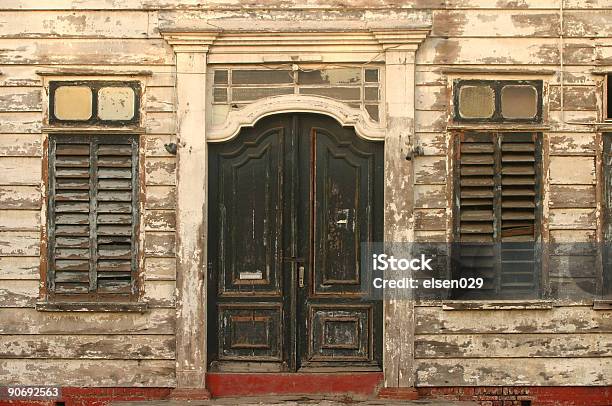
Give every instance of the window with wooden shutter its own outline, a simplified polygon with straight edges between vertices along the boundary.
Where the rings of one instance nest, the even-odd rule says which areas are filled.
[[[128,135],[52,135],[49,139],[49,145],[48,260],[48,291],[51,296],[58,299],[91,301],[102,300],[129,300],[136,294],[138,204],[138,137]]]
[[[480,132],[456,133],[455,214],[454,277],[479,277],[484,279],[484,287],[480,289],[454,292],[454,297],[515,298],[536,296],[539,286],[538,242],[540,165],[540,135],[535,133],[514,132],[510,133]]]

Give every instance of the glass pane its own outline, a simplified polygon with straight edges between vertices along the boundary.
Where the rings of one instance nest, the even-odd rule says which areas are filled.
[[[55,90],[54,97],[54,114],[57,119],[62,120],[88,120],[92,115],[92,93],[90,88],[85,86],[60,86]]]
[[[316,95],[328,97],[340,100],[360,100],[360,88],[356,87],[333,87],[331,88],[300,88],[300,94]]]
[[[107,87],[99,89],[98,93],[98,115],[101,120],[131,120],[134,116],[135,110],[135,95],[133,89],[129,87]]]
[[[215,70],[214,73],[214,83],[215,85],[220,84],[228,84],[228,71],[226,70]]]
[[[503,87],[501,94],[501,98],[502,114],[504,118],[518,118],[529,119],[535,117],[537,113],[537,91],[533,86],[527,85],[507,85]]]
[[[489,85],[465,85],[460,88],[459,95],[459,112],[462,118],[490,118],[495,112],[494,91]]]
[[[219,102],[223,103],[228,101],[227,98],[227,89],[225,88],[214,88],[213,91],[213,101],[215,102]]]
[[[267,70],[232,70],[232,84],[236,85],[237,84],[282,84],[293,83],[293,72],[289,70],[278,70],[271,69]]]
[[[366,69],[365,72],[365,82],[378,82],[378,76],[379,70],[377,69]]]
[[[232,89],[232,101],[234,102],[249,101],[261,99],[266,97],[289,94],[292,94],[294,91],[293,87],[285,88],[236,88]]]
[[[379,96],[378,87],[366,87],[364,90],[364,97],[366,101],[377,101],[379,100]]]
[[[373,120],[378,122],[379,120],[379,106],[377,105],[366,105],[365,107],[370,116]]]
[[[354,84],[356,85],[361,83],[361,68],[338,68],[336,69],[330,69],[306,71],[300,71],[298,74],[298,84],[302,85],[319,84],[339,85]]]

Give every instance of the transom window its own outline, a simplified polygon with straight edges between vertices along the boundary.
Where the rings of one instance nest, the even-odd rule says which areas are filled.
[[[454,94],[453,100],[454,110],[454,117],[456,121],[465,122],[522,122],[539,123],[542,119],[542,80],[454,80]]]

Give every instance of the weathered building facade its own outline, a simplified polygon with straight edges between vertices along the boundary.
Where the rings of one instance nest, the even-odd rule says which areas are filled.
[[[372,393],[393,397],[424,396],[545,404],[562,399],[604,404],[612,398],[612,272],[606,242],[610,241],[612,102],[612,3],[608,0],[377,0],[231,1],[113,0],[59,1],[3,0],[0,4],[0,385],[61,385],[68,403],[87,396],[156,398],[190,396],[321,391]],[[360,241],[437,243],[438,278],[460,275],[482,277],[486,288],[480,298],[451,291],[446,298],[363,300],[360,294]],[[459,250],[449,243],[477,244]],[[450,258],[459,254],[459,269]]]

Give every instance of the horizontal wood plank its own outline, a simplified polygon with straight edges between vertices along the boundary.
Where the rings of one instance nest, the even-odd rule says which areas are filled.
[[[145,210],[145,230],[152,231],[171,231],[175,230],[176,226],[176,214],[174,210]],[[0,225],[1,228],[1,222]]]
[[[135,64],[168,65],[173,63],[173,55],[170,47],[163,39],[97,39],[93,41],[88,39],[62,38],[55,39],[37,39],[33,40],[13,39],[0,39],[0,64],[16,64],[23,65],[27,64],[44,65],[77,65],[81,64],[94,65],[131,65]]]
[[[40,254],[40,233],[36,232],[22,231],[0,231],[0,256],[36,256]]]
[[[153,359],[160,360],[173,360],[175,355],[175,339],[173,335],[0,335],[0,358],[9,359],[14,358],[37,359],[92,359],[141,360]]]
[[[421,360],[416,362],[416,383],[420,386],[518,386],[525,385],[548,386],[603,386],[612,384],[612,376],[601,371],[612,370],[612,358],[564,358],[551,360],[546,358],[516,358],[499,360],[485,359],[455,359]]]
[[[176,184],[176,162],[175,158],[151,158],[146,158],[145,165],[146,185],[163,185],[167,186]]]
[[[147,185],[146,190],[146,198],[145,207],[148,209],[171,209],[175,208],[176,204],[176,188],[173,186],[165,186]]]
[[[597,100],[597,95],[598,89],[594,86],[564,86],[564,95],[563,106],[565,110],[582,111],[596,111],[598,107]],[[551,86],[549,89],[549,108],[552,110],[561,110],[561,86]]]
[[[0,280],[34,280],[38,281],[40,277],[39,267],[41,258],[33,256],[31,257],[0,257]]]
[[[40,158],[34,157],[0,157],[0,185],[19,185],[23,186],[28,185],[40,185],[42,173],[42,163]]]
[[[145,260],[144,271],[146,280],[176,280],[176,258],[162,258],[146,257]]]
[[[146,280],[144,288],[144,301],[151,307],[157,307],[174,308],[175,304],[175,293],[176,285],[174,281],[168,280]]]
[[[577,133],[552,133],[549,135],[550,155],[586,155],[591,156],[595,155],[596,149],[594,134],[590,133],[589,134]]]
[[[0,30],[0,38],[122,38],[147,38],[149,34],[149,20],[150,16],[147,12],[137,11],[108,12],[98,11],[38,11],[34,12],[20,11],[8,11],[0,12],[0,19],[3,23]],[[25,18],[28,22],[26,30],[23,23]],[[112,24],[109,24],[109,19],[112,19]]]
[[[42,110],[42,103],[41,90],[36,88],[3,87],[0,87],[0,112],[34,112]],[[23,27],[23,20],[18,23]]]
[[[549,214],[549,225],[550,229],[595,229],[597,225],[596,222],[596,209],[592,208],[586,209],[550,209]]]
[[[167,157],[175,157],[175,155],[170,153],[164,145],[177,142],[175,136],[167,134],[150,134],[146,136],[145,143],[145,152],[146,156]]]
[[[42,198],[39,186],[20,186],[0,185],[0,209],[21,209],[26,210],[39,209],[41,208]]]
[[[446,185],[415,185],[414,189],[415,199],[415,208],[446,208]]]
[[[31,308],[22,309],[0,309],[0,319],[4,321],[0,325],[0,334],[68,334],[72,335],[87,334],[174,334],[176,309],[152,309],[144,313],[107,313],[85,312],[41,312]]]
[[[82,64],[72,65],[69,67],[42,67],[35,65],[0,65],[0,69],[3,73],[0,76],[0,86],[39,87],[43,85],[41,76],[37,72],[42,71],[79,72],[79,76],[94,76],[102,74],[107,75],[110,73],[119,74],[127,72],[136,72],[149,71],[153,74],[147,77],[147,86],[155,87],[159,86],[164,87],[172,87],[174,83],[173,65],[113,65],[96,68],[88,65],[86,61]]]
[[[550,184],[595,184],[595,159],[592,157],[580,157],[552,156],[550,159],[550,165],[549,169],[550,175]]]
[[[612,357],[612,334],[504,334],[482,335],[465,334],[459,335],[416,335],[415,340],[415,358],[511,358],[552,357],[556,358],[573,357]]]
[[[26,133],[30,134],[34,133],[39,134],[42,128],[42,112],[0,112],[0,134],[7,134]]]
[[[0,231],[39,231],[41,226],[40,211],[28,210],[2,210],[0,213]]]
[[[150,112],[170,112],[174,111],[175,101],[175,87],[152,87],[148,86],[147,91],[145,105],[145,109]]]
[[[35,305],[39,291],[39,282],[35,280],[4,280],[0,285],[0,307],[7,308],[32,307]]]
[[[554,208],[590,208],[596,206],[596,185],[550,185],[550,194],[549,207]]]
[[[145,241],[145,255],[152,257],[175,257],[175,232],[150,232],[146,232]]]
[[[41,136],[38,134],[0,134],[0,156],[5,157],[11,156],[32,157],[42,156],[42,149]]]
[[[420,156],[413,159],[414,163],[415,184],[436,184],[441,185],[446,183],[447,174],[446,169],[446,158],[443,156]]]
[[[612,333],[612,318],[602,312],[596,312],[590,307],[555,307],[549,310],[480,310],[476,312],[472,311],[445,311],[437,307],[418,307],[416,314],[416,334],[464,334],[545,333]]]
[[[414,226],[416,230],[446,230],[446,209],[414,209]]]
[[[72,386],[95,387],[172,387],[176,386],[175,375],[175,362],[166,360],[126,360],[122,361],[108,360],[39,360],[34,363],[28,359],[3,360],[0,366],[0,372],[3,377],[3,385],[39,385],[43,381],[48,385],[64,385],[67,381]]]

